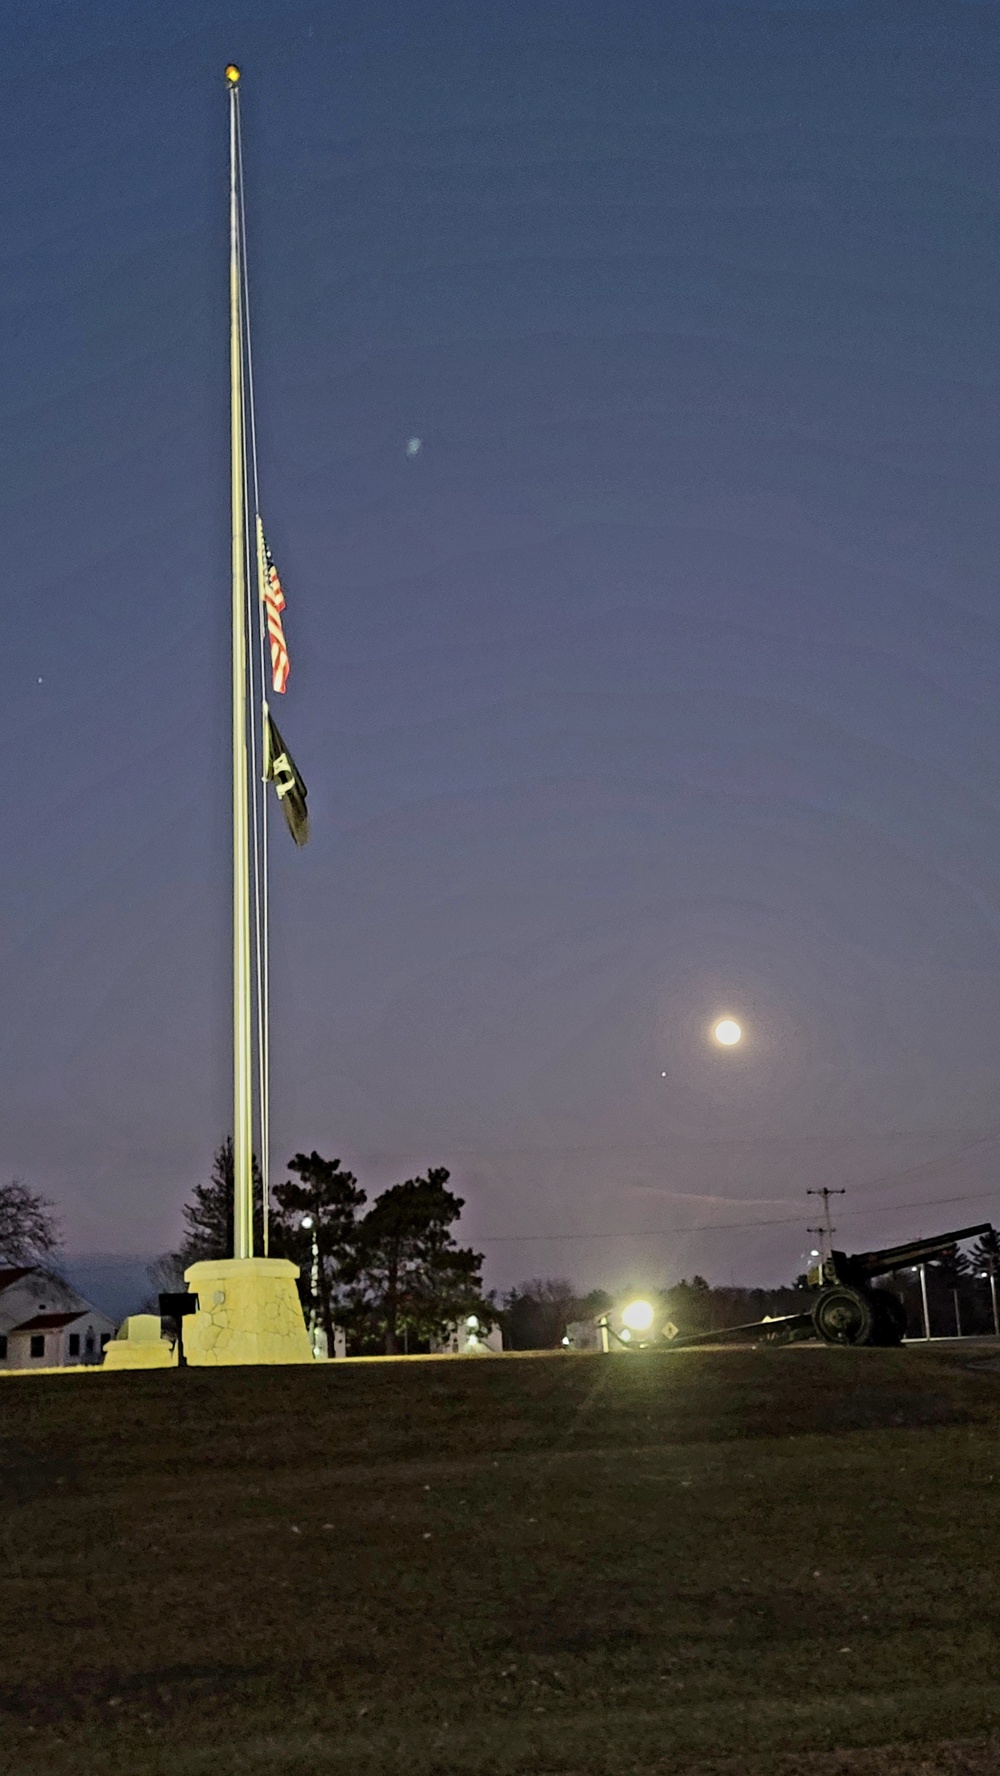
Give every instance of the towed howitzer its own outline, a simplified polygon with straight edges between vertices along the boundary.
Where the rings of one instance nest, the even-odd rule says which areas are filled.
[[[987,1222],[894,1246],[855,1254],[835,1250],[807,1274],[807,1285],[819,1292],[810,1312],[779,1316],[715,1332],[677,1335],[672,1341],[674,1347],[754,1337],[781,1341],[817,1335],[826,1343],[844,1345],[899,1345],[906,1332],[905,1306],[891,1290],[873,1287],[875,1280],[916,1266],[929,1260],[953,1257],[960,1241],[995,1233],[991,1223]]]

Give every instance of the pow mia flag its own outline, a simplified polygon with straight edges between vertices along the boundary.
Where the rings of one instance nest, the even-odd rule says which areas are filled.
[[[292,837],[298,846],[303,846],[307,841],[309,834],[306,785],[288,751],[278,729],[269,712],[265,712],[264,731],[264,780],[273,782]]]

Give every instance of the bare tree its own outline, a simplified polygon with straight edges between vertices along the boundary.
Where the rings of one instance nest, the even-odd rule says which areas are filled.
[[[53,1204],[15,1178],[6,1184],[0,1184],[0,1260],[9,1265],[36,1265],[48,1261],[61,1243],[61,1235]]]

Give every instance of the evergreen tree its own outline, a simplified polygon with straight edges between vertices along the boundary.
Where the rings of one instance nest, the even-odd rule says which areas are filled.
[[[311,1154],[298,1153],[288,1162],[289,1170],[298,1174],[298,1181],[288,1180],[274,1187],[270,1247],[273,1254],[287,1257],[299,1266],[299,1292],[305,1306],[311,1306],[312,1249],[314,1232],[318,1249],[317,1312],[332,1355],[336,1322],[345,1317],[343,1291],[347,1276],[356,1272],[357,1244],[356,1211],[368,1200],[351,1171],[343,1170],[339,1159],[326,1160],[314,1150]],[[304,1215],[312,1218],[313,1226],[307,1229],[300,1224]]]
[[[464,1202],[446,1188],[450,1173],[441,1166],[384,1191],[358,1225],[356,1250],[350,1291],[356,1327],[368,1326],[383,1344],[387,1354],[396,1354],[404,1332],[420,1340],[435,1337],[463,1318],[475,1314],[485,1328],[495,1320],[494,1303],[483,1294],[481,1274],[483,1255],[467,1248],[459,1248],[449,1230],[460,1215]]]
[[[994,1228],[987,1233],[981,1236],[972,1247],[969,1256],[972,1268],[977,1272],[1000,1274],[1000,1234]]]
[[[216,1151],[209,1180],[194,1187],[189,1201],[183,1208],[185,1233],[181,1248],[169,1257],[180,1272],[196,1261],[233,1257],[234,1234],[234,1162],[232,1137],[227,1135]],[[259,1165],[255,1154],[252,1159],[254,1248],[259,1254],[263,1249],[263,1191]]]

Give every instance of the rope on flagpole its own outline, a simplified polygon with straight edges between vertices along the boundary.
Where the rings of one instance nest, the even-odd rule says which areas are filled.
[[[270,1129],[269,1106],[270,1073],[269,1058],[269,873],[266,792],[262,769],[258,772],[256,711],[252,710],[250,723],[253,790],[253,846],[258,1073],[259,1085],[260,1162],[262,1185],[263,1254],[269,1253]],[[237,157],[241,255],[240,260],[245,348],[245,368],[253,517],[247,512],[247,557],[257,561],[257,612],[259,703],[262,721],[267,719],[266,656],[259,505],[259,486],[251,332],[241,124],[237,92]],[[254,626],[250,575],[247,579],[247,618],[251,633]]]

